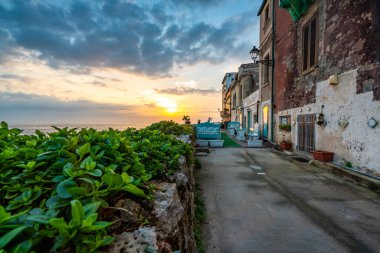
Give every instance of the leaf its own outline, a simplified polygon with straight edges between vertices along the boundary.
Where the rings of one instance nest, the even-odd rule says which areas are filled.
[[[146,196],[144,192],[136,186],[132,184],[128,184],[128,185],[121,187],[120,186],[120,190],[123,190],[133,194],[134,195],[141,197],[145,197]]]
[[[105,246],[111,244],[115,239],[114,237],[110,236],[106,236],[98,243],[98,247],[103,246]]]
[[[68,189],[67,188],[67,192],[70,194],[75,195],[83,195],[87,193],[88,193],[88,189],[85,187],[72,187]]]
[[[93,231],[100,230],[106,228],[108,226],[112,225],[112,222],[100,221],[95,222],[92,226],[86,228],[86,230]]]
[[[71,206],[71,212],[72,218],[76,225],[77,224],[81,224],[84,217],[84,210],[82,205],[80,201],[78,200],[73,200],[70,202]]]
[[[93,223],[97,220],[98,216],[98,214],[96,213],[94,213],[85,218],[82,222],[82,228],[88,227],[92,225],[93,225]]]
[[[67,178],[66,177],[62,175],[59,175],[55,177],[52,179],[52,182],[58,183],[63,181]]]
[[[77,151],[76,152],[80,157],[81,160],[85,154],[89,153],[89,152],[91,148],[91,147],[90,143],[87,143],[85,144],[79,148],[75,150]]]
[[[49,224],[55,228],[60,229],[66,229],[67,225],[66,221],[62,218],[52,218],[50,219],[49,220]]]
[[[80,164],[80,168],[84,169],[85,167],[86,169],[87,165],[92,163],[93,161],[92,157],[90,156],[89,156],[83,160]]]
[[[49,218],[51,218],[45,215],[32,215],[28,217],[27,216],[26,220],[29,221],[36,223],[47,224],[49,224]]]
[[[25,253],[29,252],[33,244],[33,241],[32,240],[29,240],[25,241],[17,245],[11,249],[10,253]]]
[[[123,179],[121,175],[113,173],[105,173],[101,178],[102,182],[109,186],[114,186],[121,185],[123,183]]]
[[[102,202],[92,202],[94,203],[90,203],[84,206],[85,217],[92,214],[96,213],[96,212],[99,207],[101,203]]]
[[[61,182],[57,185],[57,193],[59,197],[64,198],[68,198],[72,197],[72,193],[71,195],[67,190],[70,188],[75,187],[78,185],[73,180],[69,179],[68,179]]]
[[[46,202],[46,206],[51,209],[53,208],[57,208],[62,207],[68,205],[68,201],[62,198],[57,195],[53,195],[55,196],[51,196]]]
[[[123,183],[126,184],[130,183],[132,181],[128,174],[124,172],[121,174],[121,175],[123,179]]]
[[[31,147],[35,147],[37,144],[38,143],[34,140],[27,140],[26,142],[26,146]]]
[[[26,189],[25,189],[21,195],[23,201],[25,202],[31,198],[33,193],[32,189],[28,188]]]
[[[86,171],[85,173],[92,176],[97,177],[103,176],[102,175],[102,171],[98,169],[94,169],[93,171]]]
[[[0,249],[3,248],[18,235],[25,229],[28,227],[24,226],[21,226],[12,230],[4,235],[0,238]]]

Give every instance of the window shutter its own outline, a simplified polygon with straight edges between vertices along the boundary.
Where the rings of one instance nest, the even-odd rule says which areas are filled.
[[[303,70],[307,70],[308,68],[308,64],[309,46],[309,26],[307,25],[303,30]]]
[[[316,36],[316,28],[317,30],[316,18],[315,18],[311,21],[310,26],[310,62],[310,66],[308,67],[312,67],[315,66],[316,62],[316,43],[317,45]]]

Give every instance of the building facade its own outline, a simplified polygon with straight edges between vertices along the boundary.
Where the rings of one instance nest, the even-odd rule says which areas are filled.
[[[260,74],[259,80],[260,84],[261,96],[261,102],[259,108],[259,119],[261,131],[261,135],[263,139],[273,140],[274,137],[272,131],[272,116],[273,112],[272,103],[272,82],[273,80],[272,75],[273,67],[272,69],[273,48],[272,37],[273,33],[272,26],[273,19],[272,15],[273,9],[273,1],[268,0],[264,0],[257,14],[260,18],[260,43],[259,47],[260,49],[260,53],[259,57],[266,63],[261,63],[259,68]]]
[[[260,97],[259,85],[258,81],[259,77],[259,71],[258,64],[249,63],[247,64],[242,64],[239,68],[234,81],[231,85],[230,91],[231,113],[231,121],[235,121],[240,122],[241,128],[253,128],[254,123],[258,121],[257,112],[257,104],[259,103]]]
[[[234,82],[236,78],[237,73],[235,72],[229,72],[231,73],[226,73],[223,79],[222,84],[222,109],[220,112],[220,117],[221,115],[223,125],[231,121],[231,86]]]
[[[288,0],[284,1],[274,0],[275,12],[275,30],[276,34],[274,70],[274,103],[275,135],[277,142],[285,140],[292,142],[294,151],[307,154],[314,150],[322,150],[334,152],[334,161],[344,165],[349,165],[374,174],[380,174],[380,126],[376,123],[380,121],[380,30],[380,2],[375,0],[344,0],[340,1],[326,0],[304,1],[303,5],[296,4],[300,1]],[[261,71],[260,81],[264,78]]]

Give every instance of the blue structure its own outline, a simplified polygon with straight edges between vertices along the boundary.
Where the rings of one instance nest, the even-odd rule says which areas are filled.
[[[227,123],[227,128],[228,134],[233,135],[235,135],[235,129],[236,131],[240,129],[240,122],[234,121],[232,121]]]
[[[221,137],[220,124],[205,122],[206,123],[201,123],[196,125],[196,140],[197,138],[196,144],[199,146],[206,146],[210,145],[212,147],[223,147],[224,141],[225,140],[221,140]]]

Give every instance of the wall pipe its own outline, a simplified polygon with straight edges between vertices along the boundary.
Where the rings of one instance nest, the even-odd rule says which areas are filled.
[[[275,40],[276,36],[275,29],[275,0],[272,0],[272,51],[272,60],[271,87],[271,137],[270,139],[273,144],[274,140],[274,84],[275,86],[274,77],[275,55]]]

